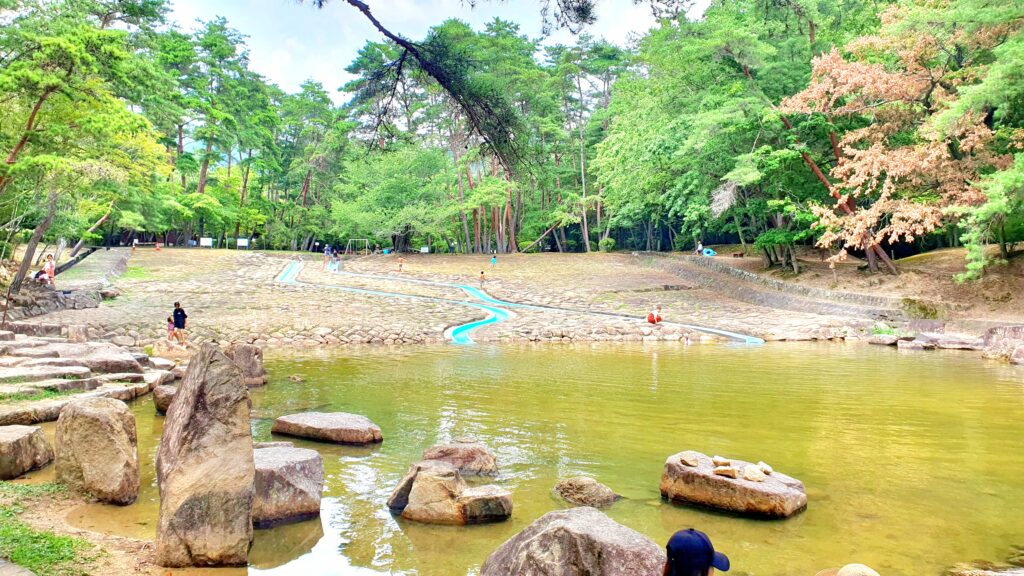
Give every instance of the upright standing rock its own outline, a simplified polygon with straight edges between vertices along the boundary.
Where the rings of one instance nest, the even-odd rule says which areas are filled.
[[[110,398],[85,398],[70,401],[61,411],[57,422],[55,470],[57,482],[106,502],[123,505],[132,503],[137,497],[140,485],[135,418],[124,402]]]
[[[263,352],[261,348],[257,346],[249,344],[234,344],[225,353],[235,364],[241,371],[245,385],[249,387],[255,387],[265,385],[267,381],[266,373],[263,362]]]
[[[547,513],[495,550],[485,561],[479,576],[661,576],[665,562],[665,554],[660,546],[645,536],[614,521],[596,509],[588,506]]]
[[[213,344],[205,344],[192,359],[167,413],[157,459],[157,476],[161,497],[157,530],[156,561],[164,567],[234,565],[245,565],[252,536],[252,515],[255,473],[250,425],[250,402],[240,369]]]

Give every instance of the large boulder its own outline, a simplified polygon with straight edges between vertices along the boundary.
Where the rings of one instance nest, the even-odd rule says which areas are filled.
[[[447,462],[432,460],[426,460],[412,465],[407,473],[400,481],[387,503],[392,512],[406,519],[426,523],[460,525],[501,521],[510,517],[512,512],[511,493],[496,486],[468,487],[456,468]]]
[[[304,520],[318,516],[320,512],[320,503],[324,480],[323,462],[318,452],[309,449],[279,446],[265,447],[256,446],[254,450],[255,472],[255,496],[252,513],[254,525],[261,528],[288,522]]]
[[[53,460],[54,454],[41,429],[37,426],[9,425],[11,426],[0,426],[0,480],[9,480],[20,476],[30,471],[42,468]]]
[[[360,445],[382,442],[381,428],[364,416],[339,412],[328,413],[316,412],[307,412],[283,416],[276,419],[272,427],[273,433],[307,438],[334,443]]]
[[[261,348],[257,346],[249,344],[233,344],[225,353],[238,366],[241,371],[243,376],[243,380],[248,387],[255,387],[265,385],[267,381],[267,377],[263,362],[263,352]]]
[[[494,453],[483,444],[471,439],[458,439],[450,444],[434,445],[423,452],[423,460],[435,460],[447,462],[457,469],[461,475],[497,475],[496,459]]]
[[[802,482],[766,467],[768,474],[761,473],[761,467],[737,460],[731,460],[726,464],[713,462],[712,458],[696,451],[685,451],[671,456],[666,460],[660,486],[662,496],[675,503],[693,504],[755,516],[783,518],[792,516],[806,508],[807,496]]]
[[[56,481],[76,491],[90,495],[101,501],[121,505],[129,504],[137,498],[140,484],[135,417],[124,402],[112,398],[94,397],[71,400],[61,411],[57,422],[55,467]]]
[[[177,391],[177,386],[171,385],[159,385],[153,388],[152,395],[157,414],[162,414],[166,413]]]
[[[164,567],[235,565],[245,565],[252,536],[252,518],[255,472],[250,422],[250,400],[239,369],[213,344],[206,344],[195,354],[167,412],[157,458],[157,478],[161,497],[156,540],[156,563]]]
[[[496,549],[486,560],[481,569],[480,576],[661,576],[665,562],[665,554],[660,546],[645,536],[614,521],[593,507],[578,507],[547,513]]]
[[[611,489],[592,478],[580,476],[561,480],[555,487],[555,492],[563,499],[572,504],[579,506],[589,506],[598,508],[609,506],[619,498]]]

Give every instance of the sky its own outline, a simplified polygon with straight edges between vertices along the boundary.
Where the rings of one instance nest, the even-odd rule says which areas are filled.
[[[251,68],[288,92],[296,92],[305,80],[312,79],[320,82],[338,104],[348,99],[337,90],[353,77],[344,70],[368,40],[379,41],[382,37],[362,14],[342,0],[331,0],[323,10],[315,9],[310,1],[284,0],[172,0],[171,18],[184,30],[194,29],[198,20],[210,20],[218,16],[226,17],[230,26],[247,36]],[[372,13],[389,30],[414,40],[422,39],[430,27],[450,18],[460,18],[479,30],[495,16],[518,23],[523,33],[535,38],[541,37],[541,20],[538,0],[503,0],[479,1],[472,10],[464,0],[368,0]],[[602,0],[598,5],[598,21],[586,32],[623,46],[634,36],[641,35],[656,23],[647,4],[635,5],[632,0]],[[545,40],[545,44],[572,43],[573,36],[565,30],[555,32]],[[701,13],[711,0],[697,0],[689,14]]]

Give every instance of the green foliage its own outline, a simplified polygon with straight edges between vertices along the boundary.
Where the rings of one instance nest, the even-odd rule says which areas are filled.
[[[610,237],[606,237],[598,242],[599,248],[602,252],[610,252],[614,250],[615,246],[615,239]]]
[[[0,556],[28,569],[40,576],[76,576],[85,574],[83,564],[91,559],[91,546],[83,539],[56,535],[50,532],[36,530],[16,517],[21,513],[23,500],[60,495],[65,491],[62,486],[50,483],[36,485],[18,484],[0,481],[0,500],[5,502],[0,508]]]

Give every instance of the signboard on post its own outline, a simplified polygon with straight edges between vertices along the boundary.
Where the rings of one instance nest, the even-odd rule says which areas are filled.
[[[212,248],[213,246],[214,239],[210,237],[204,237],[199,239],[199,247],[208,247]]]
[[[236,241],[236,246],[239,248],[249,248],[249,239],[247,238],[237,238]]]

